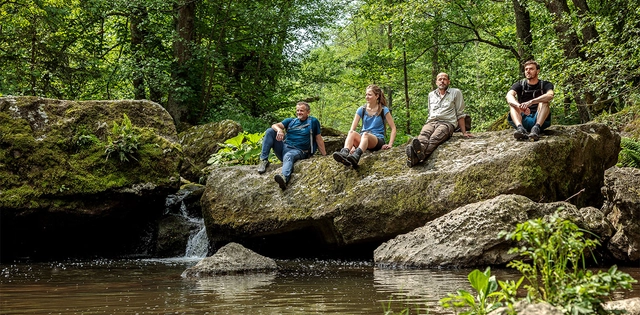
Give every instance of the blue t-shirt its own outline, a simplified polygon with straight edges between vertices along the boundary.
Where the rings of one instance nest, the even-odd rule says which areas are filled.
[[[316,152],[317,145],[315,142],[315,137],[321,133],[320,124],[316,118],[309,116],[306,120],[302,121],[297,118],[288,118],[282,121],[283,124],[287,132],[285,142],[286,145],[292,146],[303,151],[310,151],[313,143],[313,152]]]
[[[385,138],[385,124],[383,116],[390,112],[389,107],[383,106],[382,116],[378,115],[369,116],[364,107],[360,107],[355,113],[362,118],[362,127],[361,132],[368,132],[374,135],[375,137],[383,139]]]

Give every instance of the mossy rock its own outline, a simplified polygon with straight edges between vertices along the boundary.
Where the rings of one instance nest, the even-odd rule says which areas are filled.
[[[121,226],[120,235],[128,235],[123,226],[131,226],[133,235],[141,230],[139,224],[143,224],[162,214],[165,196],[176,190],[180,184],[178,172],[182,155],[172,117],[159,105],[149,101],[74,101],[47,99],[35,97],[10,97],[0,98],[0,212],[2,224],[3,254],[9,251],[4,240],[8,238],[17,239],[24,237],[26,229],[43,232],[60,231],[64,233],[76,229],[98,230],[98,218],[104,220],[104,226],[112,224]],[[106,147],[118,137],[112,133],[114,124],[122,125],[126,115],[131,122],[131,133],[137,137],[137,147],[124,156],[128,161],[123,160],[118,153],[106,154]],[[43,241],[53,236],[34,233],[30,240],[45,248]],[[22,247],[32,250],[39,245],[24,243]],[[12,232],[21,233],[21,237],[14,236]]]
[[[597,122],[605,124],[615,131],[619,132],[622,136],[636,139],[640,139],[640,104],[635,104],[635,105],[627,107],[616,113],[612,114],[604,113],[594,118],[594,122]]]
[[[406,166],[405,145],[364,155],[357,169],[348,168],[329,157],[316,157],[296,162],[290,184],[283,192],[272,178],[280,171],[279,165],[271,165],[265,174],[259,175],[254,166],[237,166],[218,169],[208,181],[201,202],[209,239],[215,243],[234,241],[254,241],[265,247],[269,236],[281,240],[283,234],[309,230],[308,235],[316,235],[323,243],[338,247],[342,246],[380,242],[412,230],[460,206],[506,194],[519,194],[538,202],[550,202],[568,199],[578,206],[600,206],[603,200],[600,190],[603,184],[604,171],[616,163],[621,138],[601,123],[573,126],[553,126],[546,130],[540,141],[534,142],[514,141],[510,131],[477,133],[470,139],[455,135],[437,149],[425,163],[410,168]]]
[[[181,167],[180,174],[183,178],[193,182],[202,182],[201,177],[205,174],[201,172],[204,168],[208,166],[207,162],[212,154],[216,153],[220,148],[219,144],[242,133],[243,129],[239,123],[229,120],[210,123],[189,128],[185,131],[179,134],[180,143],[183,149],[184,157],[184,162]]]

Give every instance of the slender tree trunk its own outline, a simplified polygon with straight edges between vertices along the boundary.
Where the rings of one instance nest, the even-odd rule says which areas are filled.
[[[130,18],[131,48],[134,58],[133,86],[134,90],[134,99],[145,99],[146,97],[143,68],[144,46],[145,32],[142,25],[147,17],[147,12],[145,7],[137,7],[132,10]]]
[[[523,64],[528,60],[533,59],[533,55],[531,51],[532,38],[531,33],[531,21],[529,12],[526,5],[526,0],[512,0],[513,4],[516,24],[516,32],[518,39],[518,44],[517,49],[522,73],[523,71]]]
[[[183,102],[184,97],[183,92],[178,92],[189,86],[185,83],[188,82],[188,70],[187,65],[191,58],[191,53],[189,46],[192,42],[195,29],[195,1],[184,0],[176,6],[177,15],[175,21],[177,37],[173,44],[174,56],[176,61],[173,68],[172,73],[173,89],[169,95],[166,109],[171,114],[178,129],[181,129],[181,124],[188,121],[193,124],[196,118],[187,116],[189,111],[188,102]],[[191,121],[187,120],[191,117]]]

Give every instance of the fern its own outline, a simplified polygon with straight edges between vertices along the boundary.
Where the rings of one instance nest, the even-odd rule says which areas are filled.
[[[640,168],[640,141],[636,140],[632,138],[627,138],[623,137],[621,140],[621,147],[622,149],[619,154],[618,162],[617,167],[629,167]]]

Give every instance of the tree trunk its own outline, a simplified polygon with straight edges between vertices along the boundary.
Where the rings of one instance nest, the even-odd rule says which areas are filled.
[[[519,0],[512,0],[513,4],[516,24],[516,33],[519,41],[518,42],[517,50],[521,67],[528,60],[533,59],[533,55],[531,52],[532,37],[531,34],[531,23],[530,14],[526,6],[526,2]]]
[[[186,116],[189,113],[188,102],[184,102],[184,92],[178,92],[187,87],[185,82],[188,82],[188,70],[187,65],[191,58],[191,53],[189,46],[193,39],[195,27],[195,17],[196,1],[184,0],[176,6],[177,14],[175,21],[177,37],[173,44],[174,57],[176,61],[172,71],[172,81],[174,86],[169,96],[166,108],[173,118],[178,129],[181,129],[181,123],[188,122],[195,125],[195,118]],[[192,122],[187,120],[191,118]]]
[[[134,55],[133,85],[134,91],[134,99],[145,99],[146,97],[143,68],[143,60],[144,50],[143,43],[146,35],[142,25],[147,17],[147,10],[143,7],[137,7],[132,10],[130,17],[131,49]]]

